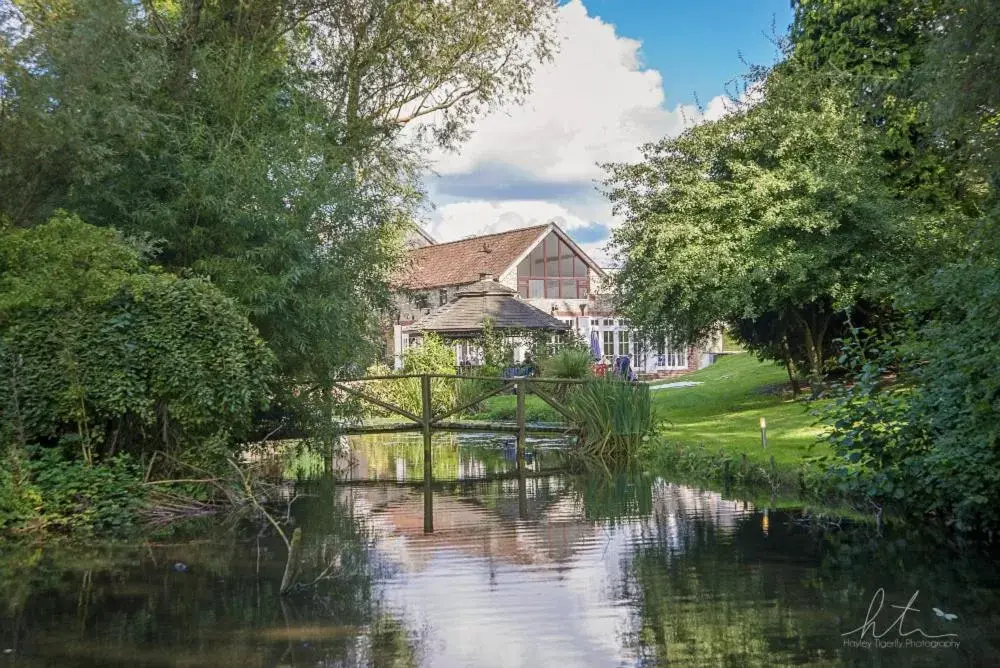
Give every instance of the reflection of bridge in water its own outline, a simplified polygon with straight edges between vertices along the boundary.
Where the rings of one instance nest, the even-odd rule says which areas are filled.
[[[527,515],[526,481],[529,471],[526,450],[528,429],[536,432],[567,434],[576,433],[571,412],[557,396],[560,387],[589,382],[581,380],[560,379],[484,377],[426,373],[385,376],[371,376],[342,380],[334,383],[335,389],[344,394],[377,407],[395,416],[404,418],[407,422],[392,425],[383,423],[354,425],[345,423],[340,431],[345,434],[380,434],[418,431],[422,433],[423,446],[422,463],[423,467],[424,501],[423,525],[425,533],[433,533],[433,489],[434,473],[432,435],[435,431],[480,432],[506,432],[514,434],[515,470],[519,488],[519,514]],[[480,423],[461,422],[454,419],[465,411],[496,395],[512,390],[516,396],[515,421],[511,423],[502,422]],[[368,390],[369,384],[399,382],[414,383],[419,381],[421,403],[419,414],[387,401]],[[473,397],[456,405],[435,411],[432,402],[433,382],[455,384],[463,382],[474,382],[484,384],[484,388]],[[568,423],[561,425],[529,425],[526,419],[525,400],[529,392],[535,394],[565,419]]]
[[[435,552],[446,550],[468,558],[484,559],[512,565],[559,564],[572,557],[574,545],[594,535],[595,526],[580,514],[577,500],[559,477],[550,476],[525,480],[525,494],[518,492],[516,501],[486,506],[481,498],[508,498],[508,492],[485,495],[479,490],[470,490],[469,496],[435,495],[429,506],[425,494],[412,487],[366,487],[352,490],[356,508],[369,517],[382,546],[414,570],[422,570],[423,561]],[[433,513],[434,518],[428,526],[427,512]],[[527,499],[527,503],[521,504],[519,499]]]
[[[606,537],[600,518],[577,478],[566,474],[554,441],[529,441],[523,457],[512,454],[503,438],[472,437],[468,435],[438,434],[433,445],[437,466],[431,479],[422,479],[420,461],[422,441],[417,435],[395,435],[375,441],[372,437],[352,437],[352,465],[342,493],[350,497],[352,506],[372,525],[381,545],[412,570],[422,570],[424,561],[443,551],[459,557],[513,565],[547,566],[561,569],[580,548]],[[689,535],[695,526],[683,519],[695,516],[709,518],[713,526],[726,532],[747,509],[744,503],[724,500],[720,495],[671,484],[659,479],[644,483],[649,502],[640,514],[623,516],[617,530],[644,540],[664,541],[671,551],[683,552],[697,536]]]
[[[384,495],[379,504],[388,504],[387,512],[399,513],[400,526],[411,527],[419,525],[426,534],[434,533],[434,492],[445,487],[463,489],[470,492],[483,485],[501,486],[510,493],[491,508],[477,507],[467,494],[462,507],[453,507],[437,515],[452,517],[452,511],[500,513],[508,521],[522,521],[538,517],[539,505],[546,505],[553,500],[549,492],[558,479],[553,474],[564,470],[564,456],[560,451],[566,444],[565,440],[549,438],[525,438],[520,447],[509,437],[485,434],[435,433],[432,439],[420,439],[408,434],[349,437],[347,455],[334,462],[334,467],[345,472],[342,481],[350,486],[372,488],[371,495]],[[421,510],[414,505],[420,498],[419,487],[423,488]],[[454,497],[444,497],[452,504]]]

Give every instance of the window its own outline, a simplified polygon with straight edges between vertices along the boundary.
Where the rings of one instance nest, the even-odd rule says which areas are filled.
[[[657,345],[657,366],[664,368],[682,369],[687,367],[687,350],[683,347],[674,347],[668,339],[660,339]]]
[[[604,319],[604,326],[606,327],[610,327],[614,326],[614,321],[611,319]]]
[[[630,345],[629,331],[625,330],[621,330],[619,333],[619,343],[618,354],[621,355],[627,356],[631,354]]]
[[[447,294],[447,289],[439,289],[439,305],[443,305],[447,303],[448,299]]]
[[[600,320],[595,318],[591,319],[590,323],[592,327],[598,327],[600,324]]]
[[[585,261],[573,252],[572,247],[552,232],[517,265],[518,293],[526,299],[589,299],[589,270]]]
[[[602,354],[607,355],[614,355],[614,332],[606,330],[603,333],[603,343]]]
[[[427,295],[422,293],[414,296],[414,305],[416,309],[421,310],[430,308],[430,304],[429,299]]]
[[[559,256],[560,260],[559,269],[559,275],[563,277],[570,277],[574,276],[574,255],[567,244],[561,240],[559,240]]]
[[[549,235],[543,242],[543,246],[545,250],[545,276],[559,276],[558,257],[558,250],[561,242],[553,235]]]

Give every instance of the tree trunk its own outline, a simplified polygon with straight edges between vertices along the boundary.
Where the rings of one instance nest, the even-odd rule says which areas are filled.
[[[823,345],[827,329],[831,320],[831,316],[825,315],[813,316],[808,319],[800,313],[796,314],[803,328],[805,350],[809,365],[809,377],[813,396],[817,394],[822,386],[824,377],[824,360]]]
[[[823,372],[823,364],[821,344],[821,339],[818,339],[814,331],[814,324],[812,324],[804,318],[800,317],[803,328],[804,341],[805,351],[809,366],[810,381],[816,381],[822,378]]]
[[[801,385],[799,379],[799,374],[797,366],[794,360],[786,337],[783,337],[782,343],[784,351],[785,364],[793,394],[796,399],[801,393]]]

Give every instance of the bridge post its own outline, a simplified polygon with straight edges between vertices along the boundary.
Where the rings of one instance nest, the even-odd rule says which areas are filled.
[[[517,440],[516,444],[517,452],[517,462],[519,468],[523,468],[524,460],[526,436],[525,402],[527,381],[524,379],[519,379],[516,386],[516,408]]]
[[[422,401],[422,410],[421,425],[423,434],[424,454],[424,465],[425,479],[429,480],[432,474],[431,433],[431,426],[433,419],[431,400],[431,377],[426,374],[420,376]]]
[[[517,433],[516,456],[518,479],[519,509],[519,517],[523,520],[527,519],[526,468],[525,456],[526,434],[525,403],[527,380],[519,379],[516,386],[516,411]]]
[[[421,424],[423,436],[424,492],[424,533],[433,533],[433,502],[432,485],[433,481],[432,458],[432,450],[431,445],[432,439],[431,424],[433,420],[433,414],[431,400],[431,377],[426,374],[420,375],[422,407]]]

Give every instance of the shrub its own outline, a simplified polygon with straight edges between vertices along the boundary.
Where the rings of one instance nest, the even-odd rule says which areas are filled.
[[[33,442],[49,447],[71,443],[86,464],[124,450],[139,455],[155,450],[164,450],[201,466],[220,462],[248,429],[254,411],[267,402],[272,357],[257,333],[233,302],[204,279],[182,279],[144,265],[142,248],[126,242],[113,229],[92,227],[71,216],[59,215],[46,224],[26,230],[8,230],[0,239],[0,436],[21,446]]]
[[[582,379],[591,377],[593,373],[593,357],[591,351],[587,348],[573,345],[562,348],[552,356],[544,360],[542,367],[542,377],[573,379]]]
[[[0,530],[12,531],[44,529],[63,532],[121,533],[134,526],[146,501],[141,469],[130,455],[121,454],[91,466],[58,448],[31,446],[28,450],[24,474],[18,481],[7,471],[0,475]]]
[[[1000,316],[1000,270],[992,259],[961,263],[939,270],[920,296],[933,306],[932,316],[909,330],[903,345],[865,331],[855,330],[853,338],[843,342],[844,352],[841,361],[848,373],[848,381],[834,388],[835,403],[824,415],[832,427],[829,438],[838,456],[828,467],[829,480],[839,491],[860,494],[879,504],[890,503],[915,514],[935,514],[959,530],[995,533],[1000,525],[1000,455],[997,447],[1000,442],[1000,384],[996,371],[1000,358],[1000,347],[996,335],[996,323]],[[895,382],[887,382],[888,375],[897,374]]]
[[[408,348],[403,355],[403,364],[400,374],[455,374],[455,351],[436,335],[427,334],[421,344]],[[361,384],[359,388],[367,393],[418,415],[423,410],[420,378],[401,378],[397,380],[372,381]],[[456,379],[432,378],[431,383],[431,401],[433,409],[437,412],[455,407],[458,395]],[[391,375],[391,371],[385,364],[377,364],[368,368],[367,375]],[[367,415],[390,416],[388,412],[365,402],[364,411]]]

